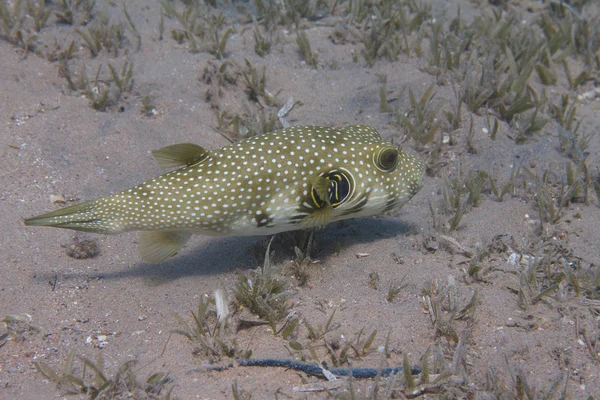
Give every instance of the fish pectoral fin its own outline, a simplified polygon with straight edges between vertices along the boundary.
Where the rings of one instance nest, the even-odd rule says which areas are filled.
[[[162,168],[169,168],[195,164],[201,162],[209,156],[211,152],[198,145],[190,143],[181,143],[177,144],[171,145],[152,151],[152,154],[158,164]]]
[[[316,205],[318,200],[322,203],[330,203],[330,191],[333,184],[331,180],[325,178],[320,176],[316,176],[311,179],[312,186],[316,195],[319,199],[313,199]]]
[[[316,210],[302,219],[300,222],[300,228],[307,228],[320,227],[324,226],[328,224],[331,217],[332,212],[333,208],[330,204],[325,204],[324,206]]]
[[[157,231],[142,231],[139,235],[139,242],[138,251],[141,258],[146,262],[156,263],[164,260],[176,254],[185,244],[193,233],[182,231],[169,232]]]

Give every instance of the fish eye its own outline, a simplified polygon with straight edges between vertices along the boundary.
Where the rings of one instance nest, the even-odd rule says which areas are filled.
[[[378,154],[376,162],[376,166],[383,171],[386,172],[392,171],[397,165],[398,161],[398,150],[393,147],[385,147]]]
[[[319,196],[316,189],[312,187],[312,201],[317,208],[322,208],[327,202],[334,208],[338,207],[341,204],[352,194],[354,188],[351,177],[344,171],[337,170],[333,170],[321,174],[320,176],[328,181],[327,195],[328,197],[327,201]]]

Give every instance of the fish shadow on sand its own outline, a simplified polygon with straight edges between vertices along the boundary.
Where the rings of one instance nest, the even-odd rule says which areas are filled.
[[[92,277],[105,280],[131,278],[143,278],[148,286],[158,286],[176,280],[193,276],[216,275],[237,270],[253,269],[263,265],[266,245],[270,237],[216,237],[199,246],[195,246],[192,240],[189,245],[192,249],[183,255],[177,255],[159,264],[141,263],[129,268],[114,272],[101,272]],[[336,254],[336,243],[340,244],[342,251],[354,245],[363,244],[405,235],[415,231],[416,227],[398,218],[384,216],[345,220],[333,223],[316,233],[316,251],[313,256],[324,263]],[[278,264],[293,257],[293,248],[284,249],[280,246],[272,245],[275,252],[274,263]]]
[[[268,237],[234,237],[218,238],[212,239],[207,243],[184,255],[176,256],[159,264],[141,263],[129,269],[113,273],[101,274],[103,279],[113,279],[127,277],[144,277],[157,285],[190,276],[219,274],[236,270],[242,270],[262,266],[264,258],[264,250]],[[317,244],[316,257],[324,263],[335,254],[336,250],[335,242],[339,243],[342,249],[355,245],[373,242],[383,239],[405,235],[415,230],[415,227],[397,218],[389,217],[373,217],[367,218],[346,220],[330,224],[322,230],[316,233],[316,240]],[[275,248],[275,262],[279,263],[285,259],[290,259],[294,249],[285,250],[280,248]]]

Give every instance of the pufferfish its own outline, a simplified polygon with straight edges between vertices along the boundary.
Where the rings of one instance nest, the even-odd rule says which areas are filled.
[[[331,128],[315,126],[296,126],[263,134],[211,151],[194,144],[186,143],[171,145],[151,152],[160,167],[179,168],[116,194],[70,206],[25,220],[25,225],[57,227],[96,233],[111,234],[139,230],[139,254],[145,262],[159,262],[176,254],[193,234],[235,236],[268,235],[286,231],[323,226],[331,222],[351,218],[378,215],[399,208],[422,188],[425,166],[421,160],[384,141],[376,130],[366,125],[356,125],[340,128]]]

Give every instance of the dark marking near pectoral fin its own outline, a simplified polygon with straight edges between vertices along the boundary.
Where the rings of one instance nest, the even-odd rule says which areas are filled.
[[[273,218],[268,215],[264,210],[261,210],[255,214],[254,218],[256,222],[256,226],[260,228],[260,227],[271,226],[273,222]]]

